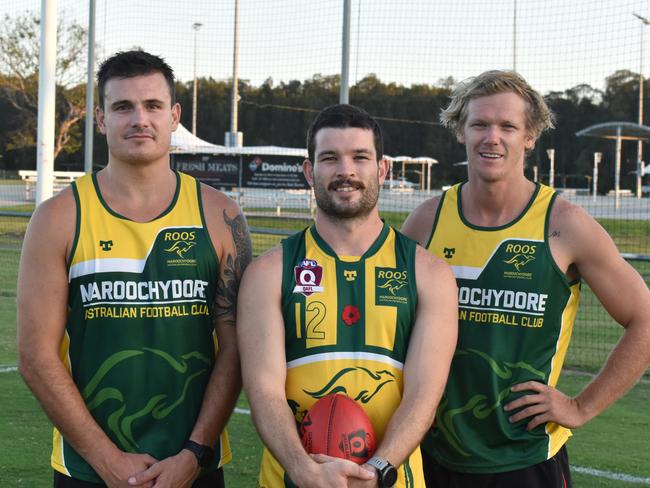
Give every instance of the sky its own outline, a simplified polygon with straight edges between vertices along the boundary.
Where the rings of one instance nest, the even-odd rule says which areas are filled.
[[[450,76],[458,81],[488,69],[517,69],[540,91],[562,90],[583,83],[603,89],[606,77],[621,68],[639,72],[642,61],[646,77],[650,76],[650,25],[644,28],[633,12],[650,18],[650,0],[351,0],[350,77],[352,84],[372,72],[383,81],[404,84],[435,84]],[[166,58],[181,81],[191,81],[194,75],[194,55],[197,61],[196,76],[226,79],[233,75],[234,0],[96,0],[96,28],[97,56],[100,61],[117,50],[141,47]],[[274,81],[305,80],[316,74],[330,75],[340,73],[343,0],[239,0],[238,76],[258,86],[270,77]],[[59,18],[88,25],[88,0],[57,0]],[[0,0],[0,14],[14,14],[27,10],[40,13],[40,0]],[[643,60],[640,51],[642,30],[644,37]],[[196,32],[192,27],[197,21],[203,25]]]

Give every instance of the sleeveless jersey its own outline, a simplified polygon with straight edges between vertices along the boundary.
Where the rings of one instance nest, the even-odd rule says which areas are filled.
[[[414,321],[417,298],[415,275],[415,243],[385,224],[379,236],[362,257],[339,257],[318,234],[313,226],[283,241],[282,309],[285,327],[285,345],[287,366],[286,397],[298,424],[316,400],[332,393],[342,393],[354,399],[367,413],[372,423],[378,445],[381,441],[388,423],[400,402],[403,388],[403,366]],[[259,482],[264,488],[295,487],[269,451],[264,449]],[[417,448],[398,470],[397,487],[424,487],[420,452]],[[360,442],[359,455],[364,456],[364,443]]]
[[[569,430],[554,423],[548,423],[528,432],[525,428],[530,418],[511,424],[507,419],[515,412],[505,412],[502,406],[526,393],[510,393],[511,385],[531,380],[555,386],[568,348],[579,299],[580,282],[569,283],[553,259],[547,239],[549,215],[556,194],[550,187],[538,185],[527,207],[513,222],[499,227],[479,227],[471,224],[463,216],[460,195],[462,185],[455,185],[442,196],[427,249],[452,265],[459,290],[459,339],[446,389],[437,412],[436,423],[423,443],[423,448],[448,469],[461,472],[494,473],[521,469],[544,461],[555,455],[571,434]]]
[[[75,238],[69,259],[69,314],[60,354],[94,419],[121,451],[147,453],[160,460],[178,453],[190,435],[200,410],[204,392],[215,361],[216,337],[213,331],[213,305],[218,273],[218,260],[204,220],[198,180],[178,172],[176,193],[168,209],[156,219],[146,223],[134,222],[111,210],[101,196],[95,175],[88,175],[76,181],[72,187],[77,209],[77,222]],[[94,482],[102,482],[97,474],[55,429],[51,462],[54,469],[74,478]],[[230,460],[231,453],[225,431],[217,445],[214,467]]]

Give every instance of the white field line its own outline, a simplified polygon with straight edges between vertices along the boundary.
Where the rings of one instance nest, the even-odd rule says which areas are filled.
[[[650,478],[642,478],[623,473],[619,473],[578,466],[571,466],[572,471],[596,477],[622,481],[629,483],[632,483],[650,485]],[[251,413],[249,409],[235,408],[233,412],[240,414],[250,415]]]
[[[641,484],[646,485],[650,485],[650,478],[642,478],[623,473],[619,473],[572,465],[570,470],[580,473],[596,477],[622,481],[629,483]],[[10,365],[0,365],[0,373],[14,372],[17,371],[17,367]],[[251,410],[237,407],[233,411],[238,414],[251,415]]]
[[[571,466],[571,470],[580,473],[602,478],[627,482],[628,483],[633,483],[637,484],[650,485],[650,477],[643,478],[630,475],[623,473],[619,473],[578,466]]]

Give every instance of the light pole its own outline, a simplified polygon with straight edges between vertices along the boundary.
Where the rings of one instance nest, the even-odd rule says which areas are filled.
[[[193,103],[192,126],[192,134],[196,136],[197,105],[197,84],[196,69],[197,47],[197,35],[198,31],[203,24],[197,22],[192,25],[193,30],[194,28],[194,32],[193,69]]]
[[[94,82],[95,60],[95,29],[96,21],[95,14],[96,0],[89,0],[89,7],[88,41],[87,54],[87,72],[86,95],[86,111],[84,137],[84,171],[87,173],[92,173],[93,163],[94,115]]]
[[[592,180],[593,183],[592,198],[594,202],[597,200],[598,174],[598,167],[602,160],[602,152],[595,152],[594,155],[593,177]]]
[[[644,85],[643,64],[643,34],[645,25],[650,25],[650,20],[635,13],[632,14],[641,21],[640,27],[640,55],[639,84],[639,107],[638,120],[639,126],[643,124]],[[642,194],[642,178],[644,169],[643,158],[643,144],[642,139],[638,139],[637,162],[637,170],[636,187],[637,198],[641,198]]]
[[[513,71],[517,72],[517,0],[514,0],[513,11],[513,53],[512,51],[513,59]]]
[[[351,0],[344,0],[342,43],[341,69],[339,103],[344,104],[349,104],[349,69],[350,47],[350,29],[351,7]]]
[[[231,98],[231,118],[230,131],[225,133],[225,145],[228,147],[241,147],[243,142],[243,134],[238,131],[238,104],[240,97],[238,93],[238,58],[239,8],[239,0],[234,0],[234,27],[233,50],[233,72]]]
[[[549,187],[554,188],[555,165],[555,149],[551,148],[546,150],[548,158],[549,158],[550,165],[549,172]]]

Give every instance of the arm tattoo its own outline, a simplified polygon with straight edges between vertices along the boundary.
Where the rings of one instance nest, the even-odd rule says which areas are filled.
[[[553,230],[548,236],[548,238],[559,237],[560,235],[560,231],[556,230]]]
[[[233,219],[229,218],[224,209],[223,214],[224,220],[230,229],[235,246],[234,253],[228,253],[223,257],[222,270],[218,277],[215,302],[216,306],[216,318],[235,326],[237,295],[240,281],[244,270],[252,259],[252,247],[247,224],[244,216],[240,213]]]

